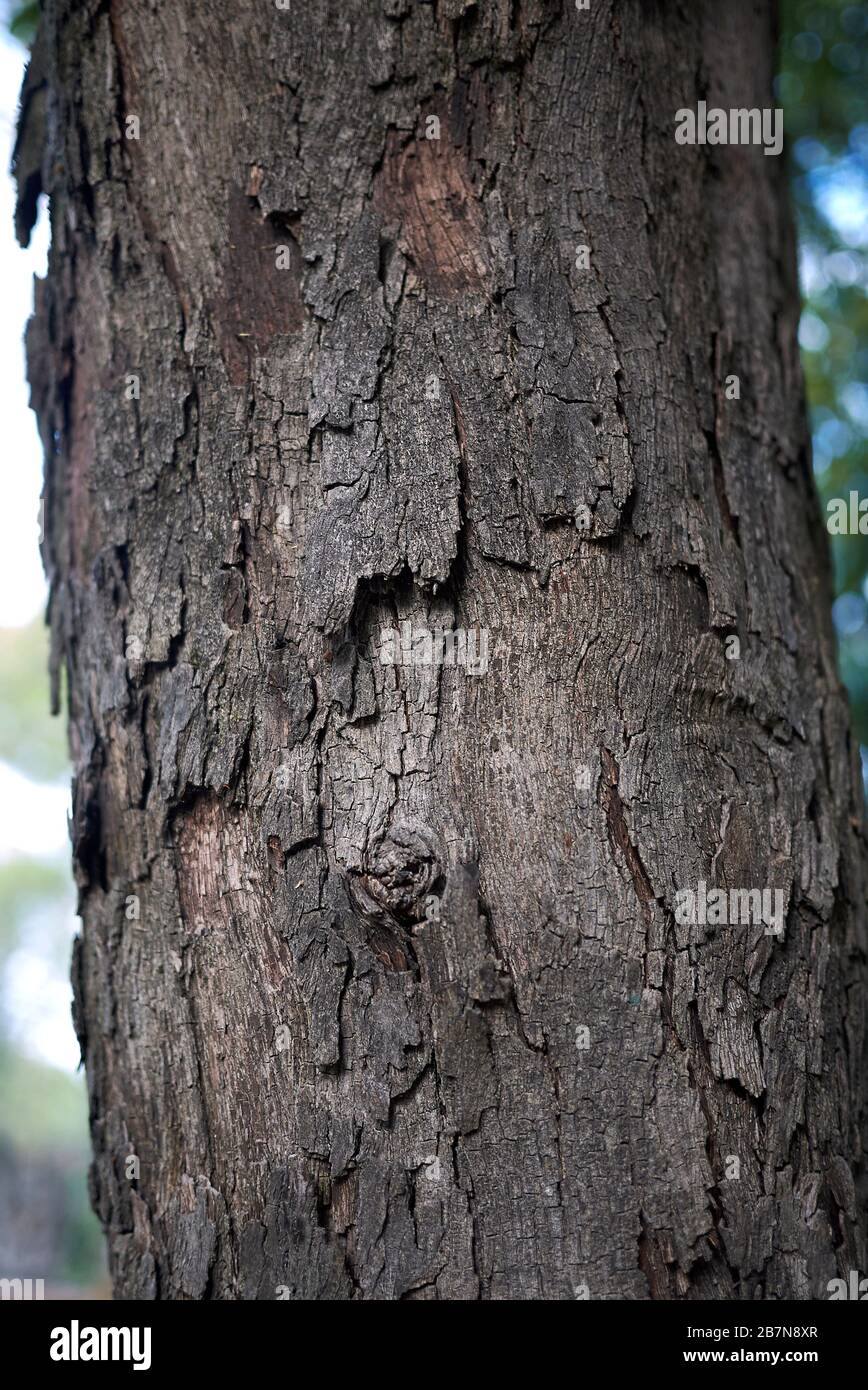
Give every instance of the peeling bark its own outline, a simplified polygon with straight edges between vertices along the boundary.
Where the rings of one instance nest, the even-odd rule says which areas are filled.
[[[831,636],[826,539],[813,490],[797,348],[792,235],[781,163],[756,148],[675,146],[677,107],[769,105],[774,32],[768,6],[594,1],[587,12],[559,0],[308,0],[303,4],[45,0],[18,141],[19,235],[27,237],[41,189],[50,194],[53,246],[28,336],[31,384],[46,453],[46,542],[55,702],[65,669],[75,770],[73,840],[83,928],[74,956],[75,1014],[90,1090],[93,1202],[106,1230],[117,1298],[195,1299],[822,1299],[829,1278],[868,1265],[859,1190],[864,1134],[866,919],[861,787]],[[679,922],[675,894],[698,884],[783,890],[787,930]],[[488,667],[384,663],[381,633],[404,624],[487,636]]]

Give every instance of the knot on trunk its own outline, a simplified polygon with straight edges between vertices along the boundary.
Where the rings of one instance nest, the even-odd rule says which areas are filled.
[[[363,871],[351,880],[351,887],[358,904],[367,915],[375,917],[385,914],[402,923],[412,923],[424,920],[427,896],[443,873],[443,850],[435,834],[424,825],[403,822],[393,825],[382,832],[372,844],[365,857]]]

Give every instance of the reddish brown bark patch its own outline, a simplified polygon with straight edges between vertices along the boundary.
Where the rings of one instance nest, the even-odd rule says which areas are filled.
[[[119,389],[111,368],[112,354],[107,307],[99,274],[92,259],[83,253],[78,258],[74,291],[76,304],[74,341],[64,386],[67,404],[67,434],[66,516],[70,563],[75,572],[83,578],[89,575],[92,563],[104,544],[104,530],[99,507],[95,503],[94,465],[96,456],[96,434],[99,415],[98,398],[101,392]]]
[[[121,86],[126,111],[132,114],[138,110],[138,82],[133,49],[127,40],[122,19],[125,19],[126,0],[110,0],[108,15],[111,33],[117,56]]]
[[[214,307],[214,316],[221,352],[233,384],[241,387],[249,377],[253,354],[266,354],[276,336],[297,333],[304,322],[305,313],[300,290],[302,264],[301,251],[288,220],[275,213],[263,219],[257,201],[233,184],[229,190],[226,246],[222,266],[222,290]]]
[[[222,881],[226,866],[224,855],[225,814],[219,800],[211,795],[202,795],[178,820],[175,837],[181,910],[186,931],[193,934],[215,926],[225,915],[222,899]]]
[[[228,807],[217,795],[209,792],[198,795],[194,802],[179,809],[174,828],[175,857],[183,928],[188,937],[201,937],[215,932],[223,944],[214,948],[226,954],[225,966],[228,971],[236,960],[240,932],[252,958],[276,991],[282,988],[290,969],[287,947],[275,928],[276,883],[269,877],[264,848],[246,811]]]
[[[481,205],[474,189],[466,157],[449,139],[444,124],[443,136],[438,140],[428,140],[423,131],[402,148],[396,134],[389,137],[378,189],[378,202],[386,222],[400,224],[399,247],[415,266],[428,287],[446,299],[486,288],[489,277]]]

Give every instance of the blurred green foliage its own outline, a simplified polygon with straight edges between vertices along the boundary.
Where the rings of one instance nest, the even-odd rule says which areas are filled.
[[[27,1056],[17,1047],[0,1042],[0,1140],[12,1141],[20,1151],[40,1151],[72,1149],[81,1154],[87,1153],[88,1143],[86,1091],[82,1074],[71,1074]]]
[[[868,154],[868,5],[834,0],[782,0],[782,35],[775,93],[784,110],[800,249],[800,277],[804,301],[800,337],[811,418],[815,475],[823,503],[857,490],[860,499],[868,498]],[[831,536],[836,592],[834,611],[842,675],[850,691],[855,729],[864,748],[868,740],[868,535]]]
[[[27,628],[0,630],[0,758],[37,781],[55,781],[68,778],[69,761],[63,721],[49,718],[46,668],[47,656],[47,638],[45,625],[41,617],[35,619]]]
[[[69,868],[66,860],[59,862],[20,855],[0,861],[0,900],[3,904],[3,912],[0,916],[0,965],[25,936],[27,918],[37,912],[44,913],[46,909],[61,909],[55,915],[65,918],[66,930],[58,932],[54,944],[57,954],[65,958],[68,953],[68,918],[73,906]],[[4,1034],[4,1017],[0,1011],[0,1041]]]
[[[38,1222],[38,1207],[31,1207],[40,1191],[51,1204],[53,1264],[44,1270],[52,1285],[95,1287],[103,1280],[105,1261],[101,1231],[89,1204],[86,1177],[89,1154],[85,1078],[49,1064],[40,1057],[41,1028],[56,1026],[52,1015],[22,1018],[15,966],[38,967],[37,979],[56,993],[66,989],[75,902],[68,858],[17,854],[0,859],[0,1166],[17,1197],[18,1215],[25,1231]],[[55,783],[70,776],[61,721],[50,718],[46,696],[47,630],[40,618],[26,628],[0,630],[0,758],[39,783]]]
[[[27,45],[31,44],[34,39],[39,19],[40,5],[39,0],[26,0],[26,3],[19,3],[7,4],[8,18],[8,23],[10,30],[14,36]]]

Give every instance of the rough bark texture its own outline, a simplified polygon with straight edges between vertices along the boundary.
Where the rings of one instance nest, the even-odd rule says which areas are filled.
[[[77,1024],[87,1068],[95,1158],[91,1183],[119,1297],[210,1299],[824,1298],[830,1277],[867,1264],[859,1191],[863,1115],[866,913],[860,785],[831,635],[825,535],[813,492],[795,330],[798,307],[782,162],[756,148],[676,146],[677,107],[772,105],[773,21],[767,2],[558,0],[306,0],[281,10],[272,0],[49,0],[25,93],[18,159],[24,237],[41,187],[51,194],[53,248],[29,336],[31,379],[47,455],[47,544],[55,681],[67,670],[75,774],[73,838],[83,926],[74,961]],[[787,931],[679,923],[674,895],[698,884],[783,889]],[[411,624],[488,632],[489,669],[381,664],[380,630]]]

